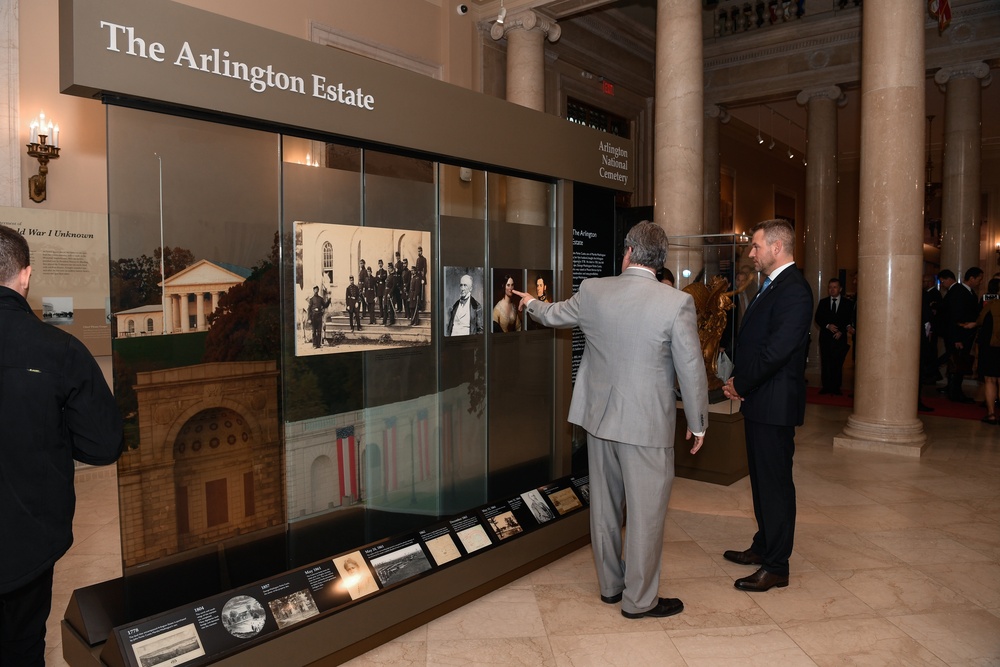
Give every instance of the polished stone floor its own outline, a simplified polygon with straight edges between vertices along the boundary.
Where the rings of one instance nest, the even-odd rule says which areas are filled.
[[[723,550],[747,548],[754,528],[748,478],[727,487],[677,479],[670,501],[664,543],[661,595],[683,599],[684,613],[667,619],[624,620],[617,606],[600,603],[589,548],[581,550],[352,661],[350,665],[620,665],[624,666],[805,665],[1000,665],[1000,428],[976,421],[923,417],[930,445],[920,460],[832,449],[832,440],[846,422],[850,409],[811,405],[796,438],[795,477],[798,495],[797,534],[789,587],[751,595],[734,589],[733,580],[754,570],[724,561]],[[57,625],[72,589],[120,574],[116,492],[113,471],[88,470],[80,475],[75,547],[56,567],[54,612],[49,624],[49,665],[63,665]]]

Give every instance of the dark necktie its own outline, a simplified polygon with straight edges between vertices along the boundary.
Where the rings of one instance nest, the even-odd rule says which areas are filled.
[[[831,305],[832,311],[835,315],[836,314],[838,305],[838,300],[839,299],[835,298],[831,300]]]

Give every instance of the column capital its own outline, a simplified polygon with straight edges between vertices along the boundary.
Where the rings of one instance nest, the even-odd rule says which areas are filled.
[[[714,119],[717,118],[723,123],[729,123],[731,116],[726,107],[717,104],[707,103],[704,107],[705,117]]]
[[[934,79],[943,93],[947,85],[952,79],[969,78],[976,78],[981,80],[981,86],[986,88],[991,82],[990,66],[982,61],[945,66],[940,69],[935,73]]]
[[[839,86],[833,85],[828,86],[821,86],[804,89],[797,94],[796,101],[799,105],[805,106],[812,98],[823,98],[833,100],[841,107],[845,106],[847,102],[846,95]]]
[[[509,32],[516,29],[521,29],[528,31],[539,29],[551,43],[557,42],[561,35],[561,28],[556,21],[529,9],[512,13],[507,15],[504,23],[494,22],[489,32],[493,40],[500,40]]]

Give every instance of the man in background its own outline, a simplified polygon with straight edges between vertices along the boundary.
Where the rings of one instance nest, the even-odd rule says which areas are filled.
[[[813,295],[806,280],[794,262],[794,230],[788,221],[776,219],[759,223],[753,229],[749,256],[756,270],[766,276],[763,286],[744,314],[736,341],[733,373],[723,389],[728,398],[741,400],[754,511],[758,529],[749,548],[742,551],[726,551],[723,558],[739,564],[760,566],[754,574],[736,580],[734,586],[741,590],[758,592],[789,585],[789,561],[793,546],[796,510],[795,490],[792,475],[795,427],[803,423],[805,412],[805,362],[813,311]]]
[[[984,276],[982,269],[974,266],[969,268],[965,273],[963,283],[952,283],[943,300],[946,322],[945,339],[949,354],[947,396],[950,401],[961,403],[973,403],[974,399],[966,395],[962,388],[965,375],[972,372],[972,347],[975,340],[975,323],[978,317],[980,307],[976,290],[981,286]]]
[[[319,286],[314,286],[313,290],[313,294],[308,301],[308,318],[310,323],[312,336],[312,344],[314,349],[318,349],[322,347],[323,319],[326,309],[330,304],[330,299],[320,295]]]
[[[656,269],[664,265],[667,249],[667,234],[656,224],[644,220],[627,232],[621,275],[583,280],[577,293],[565,302],[545,303],[529,294],[514,291],[532,318],[546,326],[560,328],[580,327],[587,339],[571,400],[568,420],[587,431],[590,480],[591,537],[602,602],[621,605],[621,614],[630,619],[671,616],[684,610],[680,599],[658,597],[665,516],[674,474],[674,439],[676,420],[675,380],[679,380],[688,427],[687,438],[695,437],[692,454],[700,450],[708,423],[707,379],[697,329],[697,319],[693,298],[687,293],[663,287],[656,279]],[[627,501],[628,519],[623,546],[623,511]]]
[[[119,410],[99,367],[84,345],[71,335],[38,319],[26,301],[31,273],[28,244],[19,232],[0,224],[0,422],[4,431],[0,441],[0,530],[5,544],[0,551],[0,665],[24,667],[44,665],[46,621],[50,611],[54,563],[68,550],[73,541],[72,524],[75,510],[74,459],[90,465],[108,465],[116,461],[123,449],[123,429]]]
[[[820,331],[819,344],[821,359],[821,385],[820,394],[842,395],[842,388],[843,365],[850,347],[847,334],[854,334],[853,324],[855,316],[854,302],[842,295],[842,286],[839,278],[831,278],[828,283],[828,296],[819,301],[814,320]]]

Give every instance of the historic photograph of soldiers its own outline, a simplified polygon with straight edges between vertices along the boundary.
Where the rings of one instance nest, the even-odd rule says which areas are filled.
[[[432,331],[430,250],[432,235],[428,232],[299,221],[295,225],[296,356],[304,356],[423,345],[430,344]]]
[[[463,267],[445,266],[444,271],[443,302],[444,336],[465,336],[482,334],[486,329],[486,317],[483,304],[484,284],[484,269],[480,267]]]

